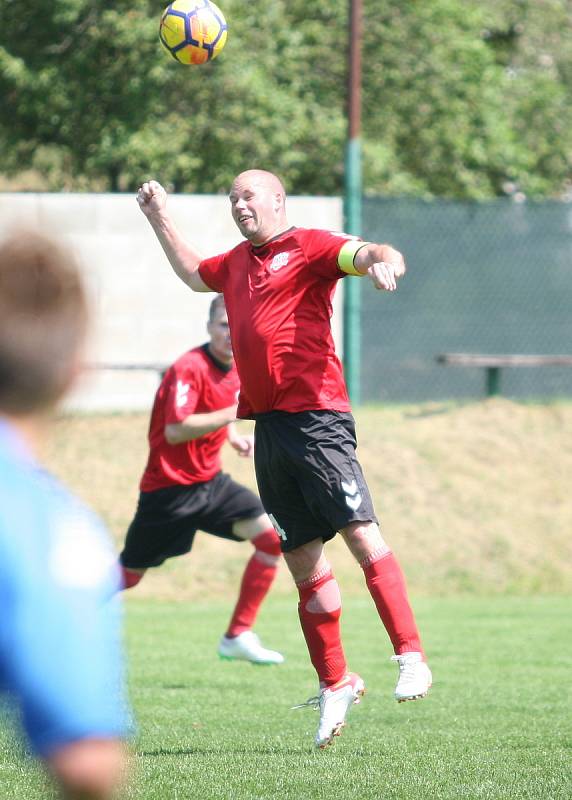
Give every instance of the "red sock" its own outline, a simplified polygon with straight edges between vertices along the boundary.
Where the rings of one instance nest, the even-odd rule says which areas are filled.
[[[230,638],[236,637],[241,633],[252,628],[261,604],[268,592],[276,576],[277,568],[276,557],[281,554],[280,540],[273,528],[260,534],[252,540],[255,550],[244,571],[238,598],[226,635]]]
[[[124,567],[124,566],[120,564],[121,576],[122,582],[121,589],[124,590],[129,589],[137,585],[141,580],[143,576],[142,574]]]
[[[366,579],[366,583],[374,601],[381,619],[386,629],[397,655],[407,652],[423,652],[418,631],[408,599],[404,576],[395,557],[392,552],[386,552],[376,557],[375,552],[361,563]]]
[[[347,672],[347,666],[340,636],[341,599],[338,585],[329,567],[323,571],[319,572],[297,585],[300,599],[298,607],[300,621],[312,664],[316,670],[321,686],[330,686],[342,679]]]

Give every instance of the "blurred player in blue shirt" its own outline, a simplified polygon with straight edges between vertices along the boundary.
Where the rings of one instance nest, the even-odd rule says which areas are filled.
[[[0,245],[0,688],[15,699],[31,749],[45,762],[66,798],[113,798],[123,783],[126,759],[124,743],[128,728],[120,637],[119,599],[115,593],[119,583],[113,550],[100,521],[37,464],[36,453],[49,414],[67,390],[77,372],[88,321],[87,303],[76,263],[68,251],[40,236],[29,232],[17,234]]]

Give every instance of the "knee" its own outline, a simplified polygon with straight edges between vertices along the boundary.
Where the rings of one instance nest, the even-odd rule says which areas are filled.
[[[308,585],[315,584],[319,576],[325,575],[331,571],[330,566],[323,552],[323,544],[321,540],[315,540],[311,542],[289,551],[285,552],[284,555],[288,568],[296,584],[299,588],[303,585]]]
[[[341,597],[338,584],[330,572],[330,578],[316,588],[309,597],[306,602],[304,608],[308,613],[319,614],[337,615],[339,617],[341,613]]]
[[[354,522],[347,526],[341,533],[347,545],[354,556],[360,562],[374,552],[378,553],[389,552],[389,548],[382,536],[378,525],[374,522]]]
[[[354,521],[341,530],[343,537],[347,540],[381,539],[381,533],[377,523],[370,521]]]
[[[281,554],[281,550],[280,539],[273,528],[260,534],[253,539],[252,538],[252,543],[256,550],[264,553],[268,555],[279,557]]]

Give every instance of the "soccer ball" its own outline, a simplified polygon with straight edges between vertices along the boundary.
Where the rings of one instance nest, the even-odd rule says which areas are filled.
[[[159,35],[161,43],[176,60],[184,64],[200,64],[213,59],[222,51],[227,39],[227,25],[221,10],[210,0],[174,0],[164,11],[161,18]]]

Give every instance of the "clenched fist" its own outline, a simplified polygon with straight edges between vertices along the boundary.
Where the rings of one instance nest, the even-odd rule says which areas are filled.
[[[167,193],[161,184],[154,180],[152,180],[142,184],[136,195],[139,206],[143,213],[148,217],[161,211],[165,208],[167,199]]]

